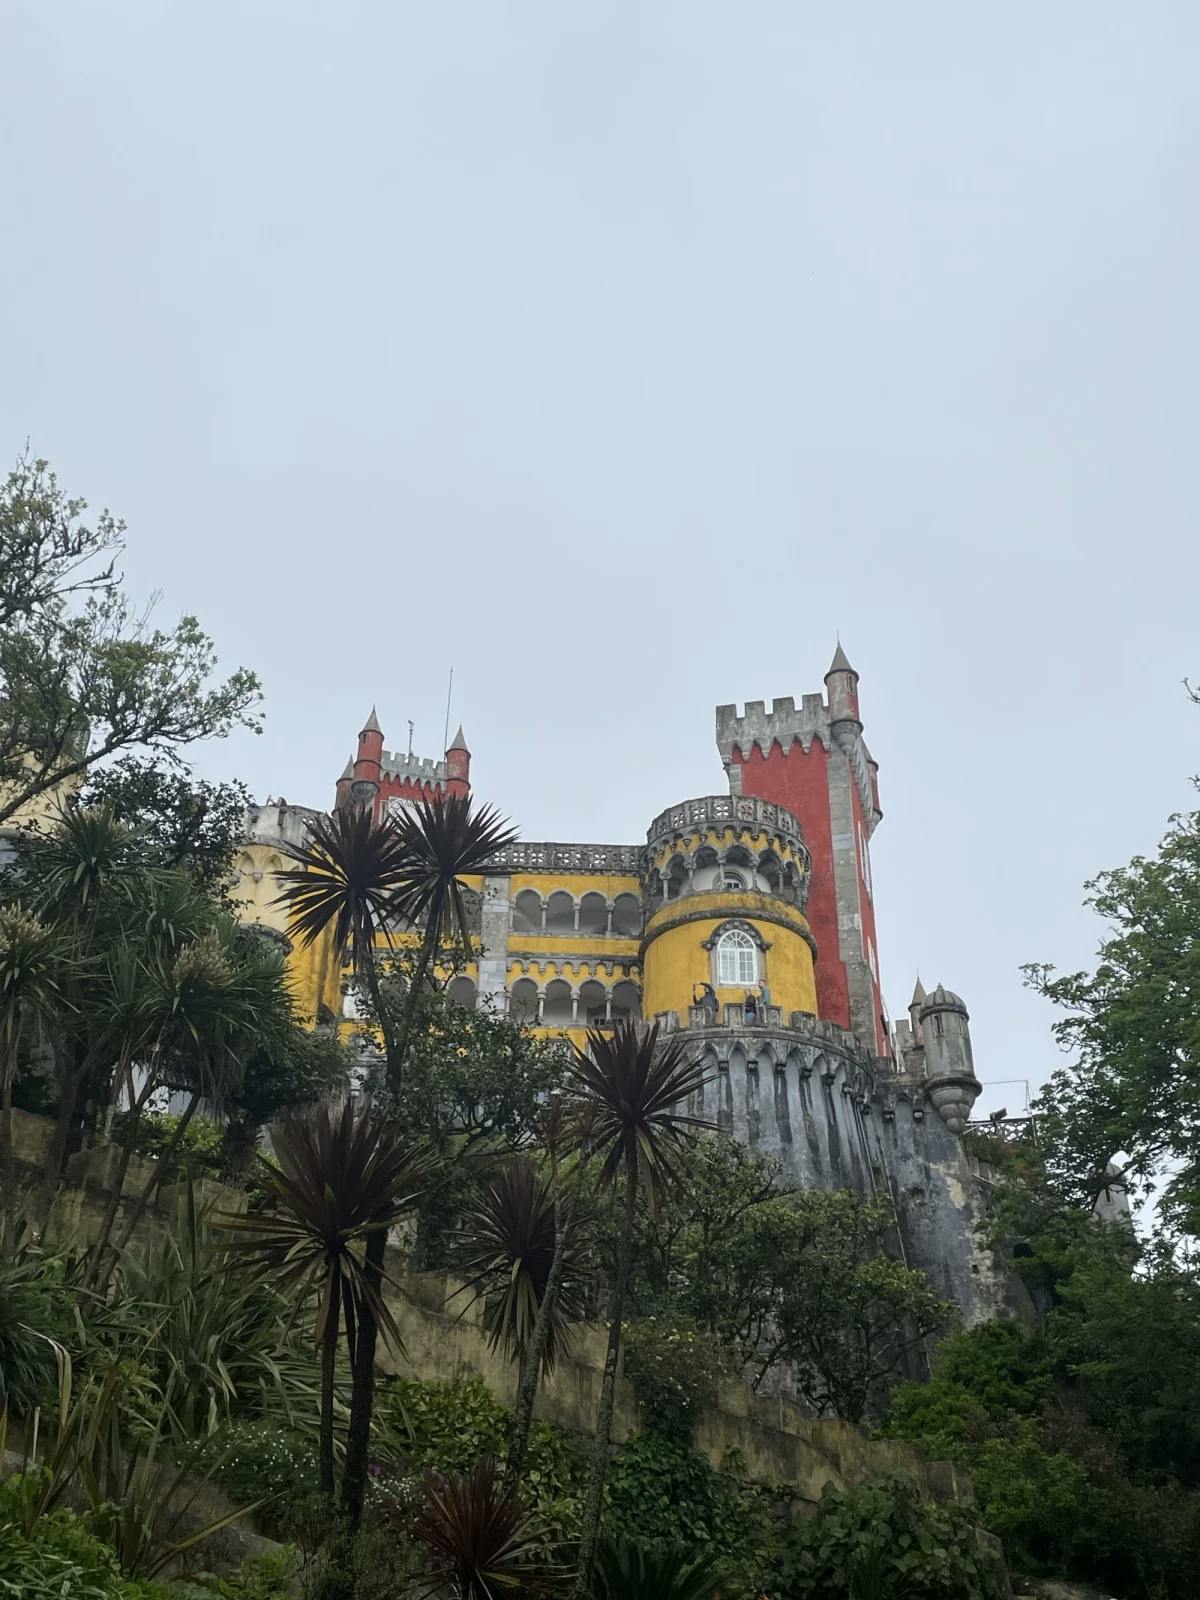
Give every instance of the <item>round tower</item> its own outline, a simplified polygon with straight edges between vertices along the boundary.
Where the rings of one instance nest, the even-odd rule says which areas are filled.
[[[927,1094],[951,1132],[961,1134],[966,1126],[974,1103],[982,1087],[975,1073],[969,1030],[969,1015],[962,999],[939,984],[920,1006],[919,1018],[924,1048]]]
[[[353,765],[350,798],[355,805],[373,805],[380,788],[384,737],[373,705],[369,718],[358,736],[357,754]]]
[[[354,758],[350,757],[347,761],[345,768],[336,785],[335,809],[341,809],[351,803],[351,792],[353,777]]]
[[[447,776],[447,792],[451,795],[457,795],[465,799],[470,794],[470,764],[471,754],[467,746],[461,724],[456,733],[454,740],[445,753]]]
[[[816,1013],[815,942],[803,910],[807,900],[810,864],[797,819],[779,805],[751,798],[710,796],[684,802],[663,813],[650,828],[642,865],[646,919],[641,951],[645,1016],[674,1013],[683,1018],[708,986],[720,1007],[747,1004],[766,1023],[767,1006],[787,1020],[793,1012]]]
[[[864,729],[860,717],[858,685],[859,675],[851,665],[839,640],[830,668],[824,678],[827,689],[828,711],[831,733],[839,748],[850,750]]]

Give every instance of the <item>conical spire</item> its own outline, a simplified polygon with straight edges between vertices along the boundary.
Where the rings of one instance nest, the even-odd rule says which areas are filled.
[[[353,767],[354,763],[353,756],[347,760],[346,766],[338,782],[350,781],[353,776]]]
[[[858,675],[849,662],[839,638],[831,665],[826,675],[826,680],[831,676],[837,673],[847,672],[857,677]]]
[[[360,733],[383,733],[377,717],[376,707],[373,704],[368,720]]]
[[[926,991],[918,973],[910,1003],[910,1006],[923,1002],[927,997]]]
[[[469,748],[465,740],[463,729],[460,723],[453,740],[447,748],[448,750],[461,750],[470,753]]]

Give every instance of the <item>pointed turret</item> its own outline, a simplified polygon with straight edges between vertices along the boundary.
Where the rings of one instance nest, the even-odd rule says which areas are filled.
[[[384,736],[377,716],[376,709],[373,705],[368,720],[359,734],[357,753],[352,770],[351,801],[358,805],[373,805],[380,788]]]
[[[833,736],[838,745],[849,752],[862,732],[862,725],[859,714],[858,673],[851,665],[839,639],[831,665],[824,679],[827,686],[828,711]]]
[[[353,771],[354,758],[350,757],[347,761],[345,768],[338,781],[336,787],[335,809],[340,809],[350,802]]]
[[[908,1009],[911,1025],[913,1044],[918,1047],[922,1045],[921,1009],[927,998],[926,992],[918,973]]]
[[[447,784],[447,793],[465,798],[470,793],[470,752],[460,723],[453,741],[447,749],[445,755],[448,779]]]

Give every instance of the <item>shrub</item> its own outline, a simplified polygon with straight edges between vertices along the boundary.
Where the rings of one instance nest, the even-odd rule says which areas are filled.
[[[47,1310],[45,1297],[29,1279],[21,1266],[0,1268],[0,1410],[7,1408],[11,1416],[22,1419],[50,1399],[56,1373],[55,1349],[46,1333]]]
[[[208,1475],[236,1502],[247,1503],[268,1494],[280,1497],[280,1502],[305,1495],[318,1487],[317,1458],[311,1440],[287,1428],[266,1420],[232,1421],[207,1437],[195,1450],[188,1453],[189,1471],[198,1476]]]
[[[0,1596],[5,1600],[176,1600],[175,1592],[162,1584],[130,1581],[120,1571],[115,1551],[96,1535],[88,1518],[66,1509],[41,1516],[28,1536],[21,1531],[16,1515],[16,1499],[22,1487],[16,1474],[0,1487]]]
[[[648,1428],[690,1440],[698,1416],[716,1400],[720,1380],[728,1373],[728,1358],[723,1348],[710,1335],[692,1323],[668,1318],[652,1317],[630,1323],[623,1335],[625,1376],[630,1380]]]
[[[198,1115],[192,1119],[173,1158],[172,1171],[163,1175],[164,1184],[182,1181],[189,1177],[221,1177],[223,1169],[222,1127],[210,1120]],[[140,1117],[136,1128],[135,1154],[148,1159],[161,1159],[175,1135],[181,1118],[165,1112],[146,1111]],[[123,1141],[127,1114],[115,1117],[112,1137],[118,1143]]]
[[[793,1519],[778,1563],[776,1586],[784,1600],[846,1600],[846,1596],[869,1592],[879,1600],[1001,1600],[1006,1588],[999,1558],[983,1542],[970,1510],[957,1504],[937,1505],[921,1500],[911,1486],[898,1479],[875,1479],[847,1491],[827,1486],[813,1515]]]

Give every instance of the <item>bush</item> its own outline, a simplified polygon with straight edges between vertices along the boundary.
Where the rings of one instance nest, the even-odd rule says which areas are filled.
[[[629,1323],[623,1335],[625,1376],[630,1380],[648,1428],[689,1441],[700,1414],[716,1400],[720,1380],[728,1373],[728,1358],[723,1348],[710,1335],[692,1323],[663,1317],[653,1317]]]
[[[57,1369],[54,1348],[48,1337],[49,1309],[45,1293],[32,1281],[23,1265],[0,1267],[0,1412],[6,1408],[13,1418],[24,1418],[51,1399]]]
[[[405,1461],[420,1468],[429,1467],[451,1476],[468,1473],[482,1456],[502,1457],[506,1446],[510,1413],[495,1400],[485,1383],[478,1379],[427,1382],[395,1379],[380,1387],[375,1414],[381,1454],[386,1458]]]
[[[163,1175],[163,1183],[182,1182],[189,1177],[221,1178],[223,1168],[223,1130],[217,1123],[200,1116],[192,1118],[174,1155],[172,1171]],[[165,1112],[146,1111],[140,1117],[136,1128],[135,1154],[146,1159],[161,1159],[176,1134],[180,1118]],[[124,1141],[127,1116],[125,1112],[114,1119],[112,1137],[118,1144]]]
[[[317,1457],[311,1441],[296,1432],[266,1420],[234,1421],[216,1430],[187,1455],[190,1474],[210,1477],[232,1500],[246,1504],[265,1495],[293,1498],[315,1489],[318,1482]]]
[[[777,1569],[776,1585],[783,1600],[846,1600],[846,1595],[870,1594],[873,1600],[1000,1600],[1007,1590],[999,1557],[984,1544],[970,1510],[957,1504],[938,1505],[923,1501],[903,1480],[877,1479],[846,1491],[827,1486],[813,1515],[793,1519]]]
[[[5,1600],[176,1600],[175,1592],[163,1584],[130,1581],[121,1573],[114,1550],[97,1537],[88,1518],[64,1509],[39,1517],[30,1535],[22,1534],[16,1515],[22,1484],[17,1474],[0,1486],[0,1596]]]

